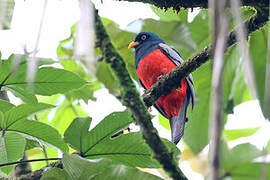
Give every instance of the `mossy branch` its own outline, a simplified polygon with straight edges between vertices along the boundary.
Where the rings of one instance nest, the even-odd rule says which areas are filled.
[[[97,11],[95,11],[95,19],[96,37],[100,44],[100,50],[106,61],[110,66],[113,71],[119,80],[120,84],[121,99],[123,104],[128,107],[131,111],[136,121],[140,126],[142,131],[143,137],[153,152],[154,158],[157,159],[169,176],[176,180],[185,180],[187,179],[181,171],[178,165],[174,160],[172,152],[169,152],[168,149],[159,136],[157,130],[153,126],[151,120],[151,116],[147,110],[147,109],[140,97],[140,96],[126,68],[126,64],[115,48],[112,44],[108,35],[101,21]]]
[[[208,45],[210,46],[205,47],[202,51],[192,57],[179,66],[172,70],[171,72],[164,76],[155,84],[149,89],[147,90],[143,96],[143,99],[147,107],[152,106],[161,95],[169,94],[172,90],[178,88],[181,83],[181,79],[187,77],[187,76],[209,60],[210,60],[213,54],[212,52],[213,50],[212,45]],[[268,20],[268,12],[267,8],[260,8],[262,9],[257,9],[257,13],[245,22],[245,25],[247,28],[248,35],[257,30],[265,25]],[[237,42],[236,37],[236,32],[234,29],[229,35],[227,42],[227,46],[225,51],[231,46]]]
[[[198,7],[203,8],[208,8],[208,0],[117,0],[119,1],[138,2],[147,3],[163,9],[173,8],[174,10],[179,11],[181,7],[186,8],[194,8]],[[256,7],[258,6],[263,7],[261,6],[268,7],[269,5],[269,4],[268,0],[242,0],[243,7],[244,6],[251,6]]]

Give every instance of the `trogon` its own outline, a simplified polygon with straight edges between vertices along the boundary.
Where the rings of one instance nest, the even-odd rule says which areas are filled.
[[[135,48],[135,63],[136,71],[142,85],[145,89],[149,89],[153,85],[164,75],[165,75],[177,66],[184,62],[179,53],[173,48],[164,43],[164,41],[155,34],[151,32],[141,32],[136,36],[135,40],[129,44],[128,48]],[[186,113],[188,105],[192,102],[192,109],[194,105],[194,99],[195,95],[193,85],[193,79],[191,73],[189,76],[181,80],[181,85],[170,93],[166,95],[161,95],[154,105],[159,112],[166,118],[169,120],[171,128],[171,135],[172,141],[176,144],[179,142],[184,133],[185,122],[187,121]]]

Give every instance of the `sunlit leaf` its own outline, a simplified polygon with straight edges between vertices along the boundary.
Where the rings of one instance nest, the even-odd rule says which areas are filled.
[[[232,141],[233,140],[238,139],[236,138],[246,137],[250,136],[255,133],[261,128],[259,127],[255,127],[257,128],[252,128],[240,129],[224,130],[224,132],[226,136],[227,139]]]

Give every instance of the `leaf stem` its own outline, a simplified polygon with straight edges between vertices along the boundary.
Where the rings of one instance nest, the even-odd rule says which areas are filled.
[[[60,160],[63,158],[45,158],[41,159],[35,159],[27,160],[12,162],[0,164],[0,167],[8,166],[16,164],[19,164],[31,162],[45,161],[56,160]]]

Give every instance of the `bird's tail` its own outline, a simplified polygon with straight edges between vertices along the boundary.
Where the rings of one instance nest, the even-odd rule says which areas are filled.
[[[173,143],[177,144],[180,140],[184,134],[184,130],[186,119],[187,121],[186,115],[186,111],[189,103],[189,99],[190,98],[186,97],[184,102],[182,106],[181,106],[179,111],[178,116],[173,116],[171,119],[170,117],[171,134],[171,138]]]

